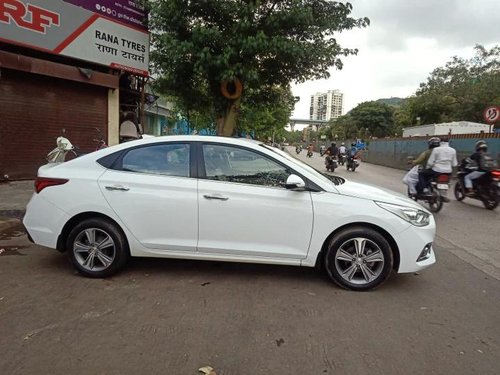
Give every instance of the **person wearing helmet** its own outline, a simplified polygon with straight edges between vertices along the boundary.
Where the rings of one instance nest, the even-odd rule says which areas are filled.
[[[477,169],[467,174],[464,178],[465,185],[466,189],[466,195],[469,196],[473,195],[473,184],[472,180],[474,180],[480,177],[493,168],[494,164],[493,160],[487,151],[488,149],[487,143],[483,140],[481,140],[475,143],[475,152],[469,158],[477,164]]]
[[[345,155],[346,153],[346,148],[344,142],[342,142],[340,147],[339,148],[339,154],[341,154]]]
[[[411,195],[413,196],[417,195],[417,191],[421,191],[422,190],[419,185],[417,190],[417,186],[419,178],[418,172],[426,168],[426,166],[429,158],[431,154],[433,149],[440,146],[440,139],[437,137],[433,137],[428,140],[428,149],[422,152],[415,160],[411,161],[412,168],[403,179],[403,182],[408,185],[409,190]]]
[[[336,148],[336,143],[331,143],[330,147],[327,149],[326,153],[332,157],[337,157],[338,153],[339,152],[337,146]]]
[[[428,187],[428,184],[431,178],[440,174],[451,174],[453,170],[458,164],[456,153],[456,150],[449,146],[448,137],[445,136],[441,138],[440,146],[433,148],[433,149],[427,161],[425,170],[420,173],[419,178],[419,182],[424,189]]]

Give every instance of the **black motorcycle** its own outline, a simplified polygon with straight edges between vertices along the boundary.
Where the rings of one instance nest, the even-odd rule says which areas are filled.
[[[473,186],[473,194],[469,196],[465,194],[466,191],[464,179],[467,174],[472,171],[461,165],[458,172],[458,180],[454,188],[454,194],[457,201],[461,201],[468,197],[474,199],[480,200],[487,209],[494,210],[499,205],[500,199],[500,170],[492,170],[483,174],[482,176],[476,179],[472,180]]]
[[[435,213],[439,212],[442,208],[444,202],[449,202],[449,198],[447,197],[447,193],[449,189],[450,174],[442,173],[433,178],[428,185],[427,190],[428,190],[414,196],[411,195],[408,189],[408,196],[416,201],[421,200],[427,203],[430,211]]]
[[[326,169],[327,171],[334,172],[335,170],[338,166],[338,162],[336,157],[334,156],[327,155],[325,159],[325,163]]]
[[[302,149],[302,147],[301,146],[297,146],[296,149],[296,153],[299,154],[301,153]]]

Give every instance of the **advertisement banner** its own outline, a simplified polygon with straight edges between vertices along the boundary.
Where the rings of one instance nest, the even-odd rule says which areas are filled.
[[[0,0],[0,41],[15,44],[96,63],[120,69],[146,76],[148,75],[149,53],[149,34],[146,30],[128,26],[121,22],[115,21],[102,15],[61,0]]]
[[[144,30],[147,30],[147,14],[143,6],[139,4],[139,1],[133,0],[64,0],[64,1],[78,6],[113,19]]]

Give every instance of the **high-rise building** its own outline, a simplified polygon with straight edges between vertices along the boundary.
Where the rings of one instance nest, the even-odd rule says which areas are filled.
[[[328,121],[340,117],[343,113],[343,94],[338,90],[330,90],[325,93],[316,93],[315,95],[311,95],[310,116],[310,120],[324,120]]]

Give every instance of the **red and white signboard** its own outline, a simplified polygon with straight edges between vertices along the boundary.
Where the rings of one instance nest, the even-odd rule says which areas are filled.
[[[149,61],[149,34],[147,30],[114,20],[103,15],[61,0],[0,0],[0,41],[11,43],[96,63],[132,72],[136,74],[147,76]]]
[[[500,107],[492,106],[490,106],[485,109],[483,114],[484,120],[488,123],[492,124],[500,120]]]

